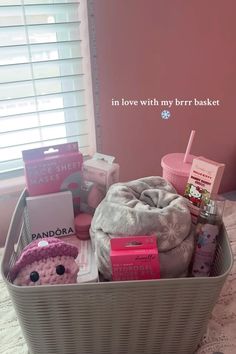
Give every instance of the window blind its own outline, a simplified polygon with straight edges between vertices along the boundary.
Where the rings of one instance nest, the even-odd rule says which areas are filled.
[[[80,12],[81,4],[76,0],[1,0],[0,5],[0,173],[22,168],[22,150],[69,142],[78,141],[81,152],[87,154],[89,150],[89,127],[86,106],[86,91],[85,78],[86,74],[83,68],[84,57],[82,51],[82,45],[81,26],[83,19]]]

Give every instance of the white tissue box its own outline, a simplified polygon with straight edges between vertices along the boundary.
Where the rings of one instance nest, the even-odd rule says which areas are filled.
[[[112,184],[119,182],[119,165],[113,162],[115,158],[112,156],[97,153],[90,159],[84,161],[83,166],[83,175],[85,180],[96,183],[104,187],[106,191]]]
[[[39,239],[47,237],[57,237],[71,235],[75,234],[74,221],[74,213],[73,208],[72,195],[71,191],[65,191],[61,192],[49,194],[32,197],[27,197],[26,200],[27,209],[29,220],[30,233],[32,240]]]

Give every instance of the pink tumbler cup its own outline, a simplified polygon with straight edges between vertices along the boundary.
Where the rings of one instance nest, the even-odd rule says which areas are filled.
[[[182,195],[183,197],[186,186],[190,172],[193,160],[196,156],[192,155],[188,155],[188,159],[187,162],[184,162],[185,153],[172,153],[164,156],[161,161],[161,165],[163,170],[163,175],[162,173],[163,178],[170,182],[176,190],[178,194]]]

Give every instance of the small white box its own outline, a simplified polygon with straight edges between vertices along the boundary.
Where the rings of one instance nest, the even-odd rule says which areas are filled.
[[[93,182],[105,187],[106,192],[110,186],[115,183],[119,182],[119,164],[113,162],[115,158],[112,156],[97,153],[90,159],[84,161],[83,166],[83,175],[85,180]]]
[[[29,218],[30,233],[32,240],[48,237],[57,237],[71,235],[75,234],[74,221],[74,213],[73,208],[72,195],[71,191],[65,191],[61,192],[49,194],[26,198],[27,209]]]

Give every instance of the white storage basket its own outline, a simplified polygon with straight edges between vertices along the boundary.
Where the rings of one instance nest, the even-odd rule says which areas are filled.
[[[6,283],[26,341],[31,354],[179,354],[190,354],[194,352],[205,331],[209,317],[234,260],[225,229],[223,229],[214,264],[212,276],[208,278],[189,278],[140,281],[85,283],[78,284],[31,287],[22,287],[13,285],[9,279],[9,271],[15,262],[22,248],[29,243],[29,236],[25,203],[25,192],[19,200],[14,213],[7,238],[2,265],[2,274]]]

